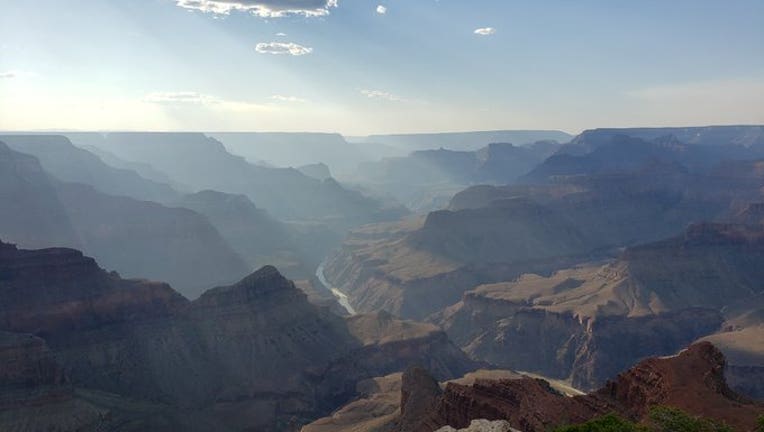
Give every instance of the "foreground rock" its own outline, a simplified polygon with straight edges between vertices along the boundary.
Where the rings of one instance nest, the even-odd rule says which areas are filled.
[[[123,424],[121,430],[161,430],[191,422],[201,429],[214,423],[216,430],[245,430],[282,431],[294,429],[356,396],[357,381],[398,371],[415,362],[437,370],[441,379],[460,375],[475,366],[436,329],[426,324],[402,323],[388,317],[360,317],[350,322],[308,302],[306,296],[272,267],[265,267],[235,284],[211,289],[192,303],[164,284],[124,279],[101,270],[93,260],[72,249],[22,250],[0,243],[0,330],[11,333],[8,350],[0,351],[9,359],[0,370],[0,388],[18,388],[27,393],[4,392],[0,430],[38,430],[13,423],[37,416],[54,419],[64,414],[57,408],[60,401],[87,407],[79,422],[59,430],[90,430],[94,423],[104,431]],[[411,331],[402,337],[397,331],[403,328]],[[36,397],[40,402],[29,404]]]
[[[397,375],[378,379],[366,387],[368,393],[362,398],[343,407],[332,416],[317,421],[303,428],[303,432],[339,431],[370,432],[422,432],[464,430],[470,431],[517,430],[528,432],[544,432],[561,425],[576,424],[607,414],[616,413],[633,421],[646,421],[651,408],[662,405],[677,408],[691,414],[726,423],[737,431],[752,431],[758,417],[764,413],[764,404],[752,401],[730,390],[725,381],[723,371],[726,365],[724,355],[710,343],[702,342],[691,346],[675,356],[645,359],[590,394],[570,394],[563,384],[505,371],[480,371],[461,379],[439,384],[423,368],[412,367],[401,376]],[[400,395],[397,405],[393,400],[396,393]]]
[[[527,378],[518,380],[478,381],[472,386],[449,384],[435,403],[419,413],[421,421],[416,427],[402,430],[431,431],[445,425],[461,428],[468,427],[471,421],[477,419],[506,420],[514,427],[524,431],[545,431],[558,425],[584,422],[597,416],[613,412],[636,421],[646,420],[649,409],[654,406],[671,406],[698,416],[702,416],[726,423],[738,431],[753,431],[757,417],[764,413],[764,405],[753,402],[731,391],[725,383],[723,372],[725,360],[721,352],[709,343],[699,343],[674,356],[666,358],[654,358],[643,361],[606,384],[603,388],[584,396],[565,397],[553,390],[546,381]]]
[[[458,430],[447,425],[436,432],[513,432],[517,430],[510,427],[510,424],[503,420],[492,421],[481,419],[483,420],[473,420],[469,426]]]

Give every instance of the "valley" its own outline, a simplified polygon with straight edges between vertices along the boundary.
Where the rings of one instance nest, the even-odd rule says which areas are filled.
[[[419,150],[423,136],[382,140],[411,147],[411,155],[358,161],[359,172],[336,169],[318,160],[295,169],[231,152],[245,145],[247,133],[236,134],[233,146],[201,133],[0,133],[0,193],[7,204],[0,212],[0,429],[18,431],[207,431],[400,432],[495,426],[531,432],[593,419],[614,411],[630,421],[647,422],[654,407],[667,405],[751,431],[764,397],[764,176],[764,127],[592,130],[561,143],[534,141],[517,144],[478,143],[483,135],[426,137],[460,149]],[[437,197],[423,202],[396,193],[383,179],[393,179],[420,196]],[[338,151],[350,143],[335,135],[318,141]],[[252,149],[267,148],[264,134]],[[314,137],[298,135],[294,146]],[[695,391],[696,400],[677,396]],[[290,138],[280,134],[271,146]]]

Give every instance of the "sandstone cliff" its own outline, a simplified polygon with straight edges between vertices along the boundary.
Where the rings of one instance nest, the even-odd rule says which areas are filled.
[[[433,430],[442,425],[466,428],[473,419],[507,420],[513,427],[525,431],[544,431],[557,425],[582,422],[599,415],[615,412],[637,421],[645,420],[650,408],[656,406],[669,406],[726,423],[738,431],[752,431],[758,418],[764,411],[764,405],[753,402],[732,392],[724,382],[725,359],[719,350],[709,343],[696,344],[674,356],[646,359],[617,377],[595,392],[583,396],[565,397],[556,392],[545,381],[526,378],[518,380],[478,381],[472,386],[449,384],[435,403],[419,412],[420,426],[401,430],[422,431]],[[413,390],[403,387],[402,393]]]
[[[558,271],[550,275],[527,274],[513,281],[481,286],[467,293],[459,303],[433,318],[444,327],[452,339],[475,358],[513,369],[536,371],[549,376],[572,379],[574,385],[591,389],[638,359],[648,356],[668,354],[697,339],[721,330],[727,318],[723,312],[738,302],[749,302],[762,292],[764,245],[761,228],[724,224],[699,224],[691,227],[680,237],[627,249],[618,260],[604,265],[584,265]]]

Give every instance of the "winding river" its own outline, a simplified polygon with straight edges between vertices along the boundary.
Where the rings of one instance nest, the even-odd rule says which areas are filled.
[[[316,271],[316,276],[323,286],[330,291],[335,297],[340,305],[345,308],[347,312],[351,315],[355,315],[356,312],[350,303],[347,295],[338,289],[332,286],[326,279],[324,274],[324,270],[326,261],[323,261],[318,267]]]

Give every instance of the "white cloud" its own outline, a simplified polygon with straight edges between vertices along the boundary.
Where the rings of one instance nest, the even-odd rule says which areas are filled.
[[[268,105],[245,101],[239,101],[222,99],[214,96],[192,92],[155,92],[147,95],[143,98],[143,102],[147,103],[172,107],[190,107],[194,106],[225,111],[262,111],[270,110],[274,109]]]
[[[286,35],[288,34],[281,32],[277,33],[276,32],[275,36],[282,37],[288,36]]]
[[[487,27],[483,28],[479,28],[475,30],[474,29],[474,34],[476,34],[482,36],[486,36],[493,35],[496,33],[496,29],[491,27]]]
[[[382,99],[390,101],[399,102],[407,101],[401,97],[391,93],[384,91],[363,89],[365,90],[361,90],[361,94],[371,99]]]
[[[144,102],[160,104],[167,104],[169,105],[180,104],[207,105],[219,103],[218,99],[212,96],[201,94],[194,92],[155,92],[149,94],[144,97]]]
[[[8,71],[4,72],[0,72],[0,79],[8,79],[15,78],[17,75],[17,73],[13,71]]]
[[[376,9],[376,12],[379,14],[386,14],[388,8],[382,5],[378,5]]]
[[[232,11],[245,11],[261,17],[281,17],[291,15],[318,16],[328,15],[330,8],[338,6],[338,0],[175,0],[178,7],[189,9],[218,14],[228,14]]]
[[[292,96],[276,95],[272,95],[271,99],[279,102],[298,103],[304,103],[307,101],[306,100],[298,97]]]
[[[256,46],[256,52],[263,54],[288,54],[294,56],[299,56],[309,54],[314,50],[312,48],[293,43],[269,42],[271,43],[258,43]]]

